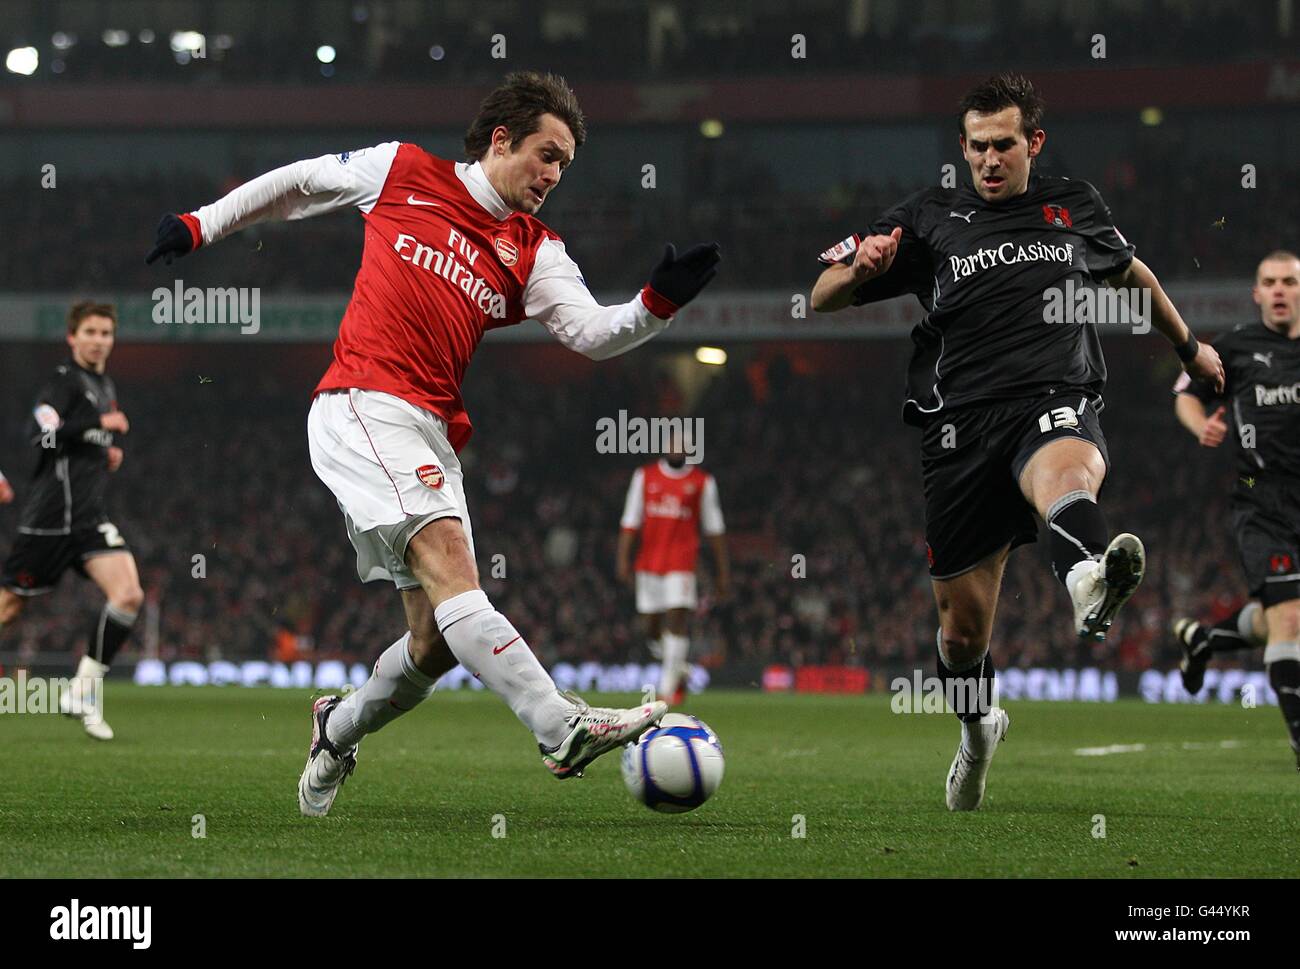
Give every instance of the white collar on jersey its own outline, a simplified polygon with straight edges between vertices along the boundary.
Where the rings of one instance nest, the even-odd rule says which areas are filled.
[[[480,163],[476,161],[472,164],[463,162],[456,163],[455,172],[471,195],[482,207],[499,220],[507,219],[513,212],[504,202],[485,174]]]
[[[670,478],[682,478],[690,474],[692,469],[690,465],[685,464],[680,468],[673,468],[664,458],[660,458],[658,462],[658,466],[661,473]]]

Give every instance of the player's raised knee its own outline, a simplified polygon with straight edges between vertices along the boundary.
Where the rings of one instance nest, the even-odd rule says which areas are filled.
[[[118,593],[112,600],[112,604],[117,608],[132,613],[138,613],[143,604],[144,598],[143,590],[138,583]]]
[[[21,616],[25,603],[22,598],[8,590],[0,590],[0,625],[6,625],[15,621]]]

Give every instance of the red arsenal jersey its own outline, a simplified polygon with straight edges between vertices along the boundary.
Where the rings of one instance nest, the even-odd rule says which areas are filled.
[[[355,388],[384,391],[437,413],[447,421],[449,442],[459,452],[472,431],[459,389],[468,363],[486,329],[518,323],[526,318],[521,297],[541,242],[558,236],[525,212],[498,220],[473,198],[449,161],[438,159],[412,144],[400,145],[375,207],[363,215],[366,225],[362,261],[334,348],[334,360],[315,391]]]
[[[365,220],[362,262],[334,349],[334,359],[315,393],[353,388],[388,392],[447,420],[449,442],[459,451],[472,432],[459,389],[469,361],[485,330],[535,318],[565,346],[596,360],[607,359],[640,345],[667,327],[674,308],[648,287],[626,303],[604,306],[597,303],[559,237],[531,215],[513,210],[504,202],[479,163],[455,163],[434,157],[414,144],[387,142],[367,148],[302,160],[261,175],[182,218],[190,230],[195,247],[209,245],[248,226],[271,220],[291,221],[355,207]]]
[[[725,530],[715,479],[698,466],[687,465],[676,469],[661,460],[641,467],[635,473],[628,492],[621,527],[640,531],[640,545],[635,562],[636,571],[660,574],[695,571],[701,530],[705,535],[721,535]]]

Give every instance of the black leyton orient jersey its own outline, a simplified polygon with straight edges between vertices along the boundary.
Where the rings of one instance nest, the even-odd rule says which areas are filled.
[[[904,421],[922,426],[943,410],[997,401],[1045,395],[1060,387],[1101,393],[1107,375],[1094,323],[1049,322],[1046,297],[1058,289],[1064,297],[1127,269],[1135,251],[1114,226],[1106,204],[1089,182],[1032,174],[1026,192],[1003,203],[986,203],[969,184],[959,189],[927,188],[910,196],[867,228],[822,254],[821,262],[850,264],[864,235],[888,234],[897,226],[904,230],[891,270],[855,290],[854,306],[911,293],[917,296],[928,314],[912,331],[914,350],[909,366]]]
[[[1175,385],[1175,392],[1192,394],[1209,407],[1223,403],[1227,408],[1237,450],[1237,467],[1242,475],[1253,476],[1264,472],[1267,476],[1282,475],[1300,479],[1300,338],[1292,339],[1267,327],[1262,321],[1238,326],[1212,343],[1222,361],[1226,377],[1224,393],[1218,395],[1211,385],[1183,374]]]
[[[108,482],[107,449],[113,442],[113,433],[100,427],[100,415],[117,409],[116,392],[111,378],[85,369],[70,360],[57,368],[53,377],[38,394],[33,414],[31,443],[38,449],[39,457],[19,526],[19,533],[43,535],[63,535],[95,526],[107,520],[105,497]]]

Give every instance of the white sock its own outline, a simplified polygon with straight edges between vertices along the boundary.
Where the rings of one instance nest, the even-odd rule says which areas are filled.
[[[451,652],[464,667],[504,700],[519,719],[544,746],[553,747],[563,741],[571,729],[566,720],[574,713],[574,705],[560,694],[548,673],[540,664],[524,639],[504,616],[495,610],[483,590],[472,590],[449,598],[435,608],[435,618]]]
[[[1300,642],[1272,642],[1266,646],[1263,658],[1266,667],[1276,662],[1289,661],[1300,661]]]
[[[81,715],[88,722],[94,723],[102,721],[99,686],[109,667],[86,654],[82,656],[76,671],[70,694],[70,712]]]
[[[1267,642],[1267,631],[1262,638],[1256,635],[1254,627],[1254,616],[1263,610],[1259,602],[1252,601],[1242,608],[1238,616],[1238,632],[1242,638],[1256,646],[1265,646]]]
[[[331,713],[327,721],[327,738],[342,751],[353,746],[364,736],[376,731],[425,700],[434,690],[435,680],[419,670],[409,652],[410,631],[388,647],[376,662],[370,678],[357,690],[345,698]]]
[[[660,697],[669,697],[676,689],[679,681],[686,673],[686,659],[689,648],[689,641],[688,637],[666,632],[661,637],[662,658],[659,691]]]
[[[78,679],[87,678],[93,679],[102,678],[107,672],[109,668],[108,665],[98,662],[87,654],[82,656],[75,675]]]

